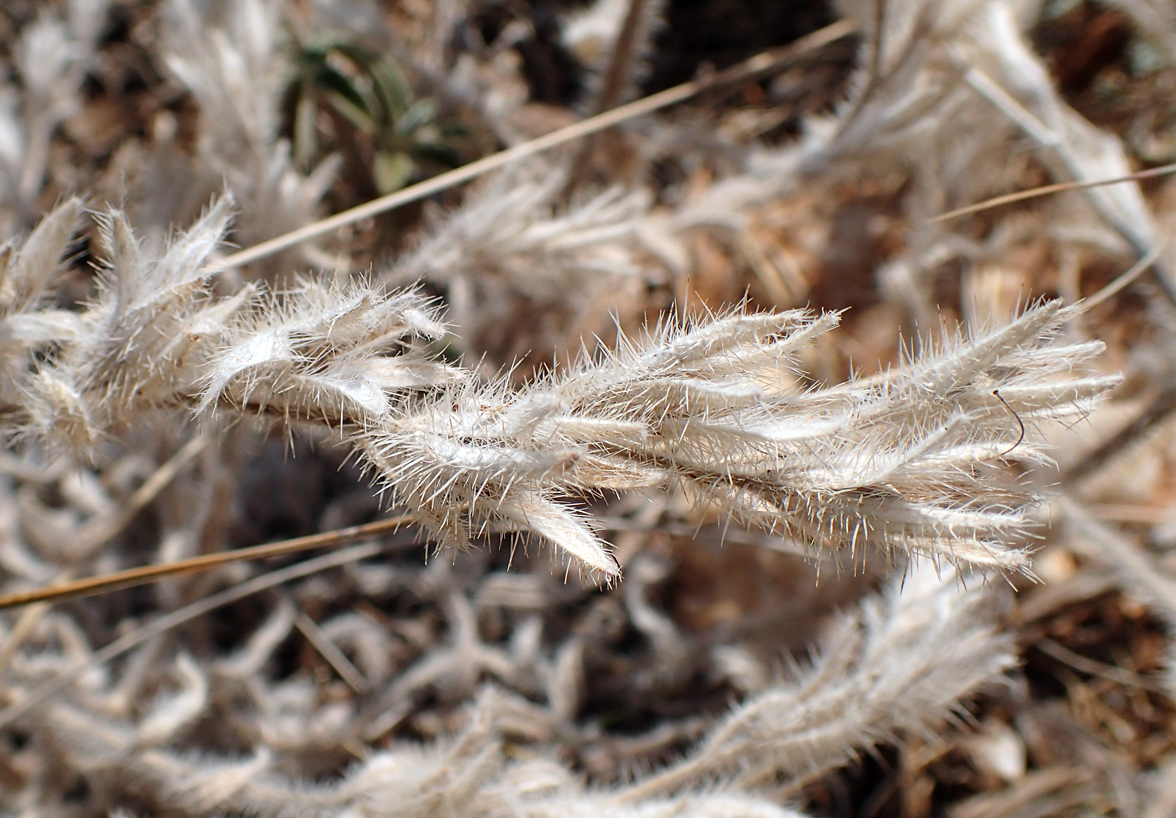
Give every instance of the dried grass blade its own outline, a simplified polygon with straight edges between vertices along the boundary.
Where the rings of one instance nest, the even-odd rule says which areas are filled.
[[[167,578],[206,571],[232,563],[278,557],[313,549],[333,546],[393,531],[413,520],[412,515],[400,515],[380,521],[232,551],[214,553],[175,562],[140,567],[70,582],[66,584],[0,596],[0,610],[44,602],[55,603],[143,585]]]

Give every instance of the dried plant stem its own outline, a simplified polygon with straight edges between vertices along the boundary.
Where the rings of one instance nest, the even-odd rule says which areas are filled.
[[[369,682],[337,645],[328,637],[313,619],[304,612],[300,612],[295,620],[295,626],[348,686],[356,693],[361,695],[367,692],[370,687]]]
[[[1129,688],[1140,688],[1164,695],[1166,691],[1163,685],[1139,673],[1087,658],[1068,649],[1058,642],[1049,638],[1042,638],[1032,643],[1032,647],[1060,662],[1083,673],[1102,678]]]
[[[685,83],[619,107],[447,172],[428,180],[358,206],[230,255],[208,266],[208,272],[218,272],[242,266],[273,255],[347,225],[375,216],[466,182],[516,161],[604,130],[629,120],[684,101],[706,90],[729,83],[749,79],[784,66],[804,55],[854,33],[856,29],[850,21],[842,20],[799,39],[787,46],[764,52],[724,71]]]
[[[973,204],[947,211],[927,220],[927,224],[939,224],[969,215],[1003,206],[1072,190],[1083,190],[1169,175],[1176,173],[1176,162],[1122,176],[1092,181],[1077,181],[1049,184],[997,196]]]
[[[616,42],[600,88],[593,102],[592,115],[596,116],[617,106],[620,102],[639,46],[643,20],[649,0],[629,0],[629,7],[625,21]],[[568,178],[561,196],[567,202],[581,180],[588,167],[597,138],[593,134],[582,141],[569,166]]]
[[[400,515],[379,521],[237,550],[213,553],[169,563],[139,567],[30,591],[0,596],[0,610],[38,603],[55,603],[148,584],[167,578],[206,571],[232,563],[278,557],[314,549],[334,546],[393,531],[413,520],[412,515]]]

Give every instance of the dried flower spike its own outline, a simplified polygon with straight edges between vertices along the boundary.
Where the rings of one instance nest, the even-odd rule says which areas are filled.
[[[981,568],[1026,571],[1028,554],[1014,544],[1024,531],[1030,492],[1005,476],[1008,459],[1041,460],[1046,454],[1025,428],[1043,419],[1072,415],[1118,382],[1117,376],[1079,376],[1072,371],[1103,349],[1098,342],[1064,345],[1052,339],[1069,312],[1057,301],[1032,308],[1011,324],[946,346],[880,376],[823,389],[802,387],[792,369],[796,352],[838,322],[834,314],[736,312],[679,328],[661,327],[640,345],[623,339],[618,351],[550,376],[520,391],[470,382],[414,402],[357,438],[361,451],[388,489],[442,542],[463,547],[486,529],[532,531],[607,577],[619,570],[570,497],[678,484],[743,522],[791,537],[808,547],[860,559],[866,550],[926,556]]]

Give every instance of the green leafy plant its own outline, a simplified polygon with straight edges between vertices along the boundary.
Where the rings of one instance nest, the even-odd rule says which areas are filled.
[[[295,161],[304,168],[313,165],[332,140],[342,153],[351,175],[366,175],[374,192],[385,195],[429,174],[432,170],[452,168],[461,163],[457,142],[465,130],[458,124],[439,119],[436,101],[429,97],[414,99],[408,83],[392,60],[355,40],[354,35],[330,32],[314,34],[302,41],[295,41],[292,63],[294,72],[283,96],[284,130],[292,140]]]

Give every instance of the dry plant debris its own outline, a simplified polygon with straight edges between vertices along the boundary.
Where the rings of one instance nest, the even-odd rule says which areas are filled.
[[[299,562],[236,564],[97,597],[0,614],[0,815],[511,816],[1162,816],[1176,814],[1176,564],[1174,560],[1176,292],[1176,190],[1166,178],[1090,185],[1175,160],[1176,19],[1162,0],[795,2],[789,29],[747,22],[783,12],[744,0],[541,2],[15,1],[0,16],[0,595],[406,515],[407,525]],[[739,60],[832,23],[841,27],[771,63],[612,128],[247,264],[225,259],[453,164],[472,160]],[[1074,190],[936,221],[934,216],[1038,184],[1074,182]]]

